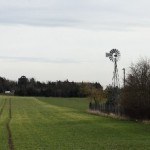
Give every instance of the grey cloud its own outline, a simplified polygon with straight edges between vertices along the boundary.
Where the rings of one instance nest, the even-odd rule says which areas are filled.
[[[28,8],[21,10],[23,9],[19,9],[15,8],[17,9],[13,9],[5,10],[6,9],[0,10],[0,23],[3,24],[24,24],[29,25],[46,26],[72,26],[78,24],[80,24],[81,20],[80,20],[75,17],[68,16],[67,13],[59,11],[46,10],[42,9],[26,9]]]
[[[146,0],[134,0],[130,1],[128,0],[124,1],[116,0],[99,0],[101,1],[93,0],[94,1],[89,0],[85,1],[86,0],[75,0],[77,1],[72,0],[68,1],[69,0],[37,0],[36,2],[33,0],[27,1],[29,0],[19,0],[21,1],[14,0],[10,3],[6,0],[0,2],[0,23],[15,24],[40,25],[38,26],[71,26],[85,28],[91,28],[111,30],[128,30],[134,27],[138,27],[145,26],[150,27],[150,9],[149,11],[150,2]]]
[[[11,56],[13,57],[7,56],[0,56],[0,60],[4,60],[10,62],[33,62],[48,63],[80,63],[83,61],[68,59],[56,59],[44,58],[40,57],[42,58],[38,57],[15,57]]]

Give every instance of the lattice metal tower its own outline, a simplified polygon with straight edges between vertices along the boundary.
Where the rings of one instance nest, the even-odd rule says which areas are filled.
[[[120,53],[119,50],[115,49],[113,49],[108,53],[106,53],[106,57],[110,57],[109,58],[114,64],[114,68],[112,82],[112,86],[114,87],[118,87],[119,88],[120,87],[119,80],[119,76],[118,72],[117,63],[120,57]]]

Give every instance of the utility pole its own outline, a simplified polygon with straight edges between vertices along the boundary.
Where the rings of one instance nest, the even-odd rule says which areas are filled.
[[[123,77],[124,86],[125,88],[125,68],[121,69],[123,70],[124,78]]]

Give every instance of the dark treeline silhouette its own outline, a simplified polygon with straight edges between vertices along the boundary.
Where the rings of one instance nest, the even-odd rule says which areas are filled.
[[[98,89],[102,89],[102,87],[100,83],[94,82],[96,83],[82,82],[70,82],[67,80],[63,81],[59,81],[51,82],[52,81],[47,82],[43,82],[37,81],[33,78],[31,78],[29,79],[24,76],[23,76],[18,79],[18,83],[17,81],[6,80],[5,78],[0,77],[0,92],[3,93],[6,91],[9,91],[14,92],[14,95],[23,96],[34,96],[59,97],[84,97],[88,96],[87,91],[86,93],[85,88],[88,84],[89,85]]]

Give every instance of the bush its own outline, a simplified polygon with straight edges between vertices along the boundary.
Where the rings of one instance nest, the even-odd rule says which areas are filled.
[[[130,68],[130,71],[128,75],[126,80],[126,84],[123,90],[121,103],[124,109],[126,115],[127,115],[132,118],[141,119],[150,119],[150,60],[146,59],[140,59],[137,64],[132,64]]]
[[[105,92],[104,90],[107,99],[106,104],[109,105],[113,106],[118,105],[120,101],[119,102],[120,96],[119,98],[120,94],[120,89],[118,87],[114,87],[110,85],[106,87]]]

